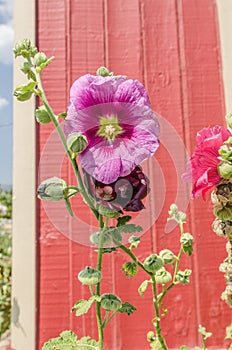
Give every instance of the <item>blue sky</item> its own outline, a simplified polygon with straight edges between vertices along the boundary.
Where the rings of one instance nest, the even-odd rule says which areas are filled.
[[[13,68],[12,64],[13,58],[12,52],[14,32],[13,31],[13,0],[0,0],[0,185],[8,185],[12,184],[12,99],[12,92]]]

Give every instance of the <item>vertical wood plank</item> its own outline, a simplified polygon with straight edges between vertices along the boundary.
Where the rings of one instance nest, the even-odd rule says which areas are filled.
[[[164,180],[165,186],[160,186],[162,180],[159,175],[155,164],[151,166],[152,177],[152,185],[155,189],[155,195],[153,202],[155,207],[156,198],[164,195],[165,199],[161,209],[161,213],[157,220],[155,225],[156,229],[154,237],[154,250],[158,253],[161,249],[169,247],[174,253],[178,253],[179,247],[179,230],[177,229],[169,233],[165,233],[166,221],[170,204],[175,202],[177,193],[177,186],[181,181],[181,174],[184,170],[186,161],[186,151],[184,145],[180,143],[184,140],[183,117],[183,95],[181,79],[180,54],[179,43],[178,20],[176,12],[176,1],[157,1],[141,1],[144,19],[144,43],[146,79],[147,86],[153,109],[160,114],[161,134],[161,146],[156,155],[157,161],[163,172],[162,176]],[[168,345],[173,348],[185,343],[187,337],[189,346],[196,344],[196,332],[195,325],[197,321],[195,307],[195,300],[193,283],[187,286],[180,286],[172,291],[164,302],[164,307],[170,308],[168,315],[161,320]],[[177,203],[180,209],[185,209],[188,198],[185,183],[180,188],[179,198]],[[192,259],[185,259],[181,268],[192,267]]]
[[[202,128],[209,125],[224,124],[223,118],[225,111],[221,72],[219,32],[215,2],[210,0],[200,1],[190,1],[182,0],[180,3],[177,0],[179,21],[181,22],[182,30],[182,37],[180,37],[183,46],[185,61],[186,100],[188,107],[188,115],[185,116],[186,134],[186,143],[191,152],[195,146],[195,136],[197,131]],[[210,196],[208,195],[207,204],[200,199],[195,200],[191,205],[192,221],[192,229],[195,239],[195,247],[196,253],[194,257],[194,270],[199,273],[195,278],[196,294],[199,298],[197,303],[199,318],[199,322],[205,325],[214,335],[208,342],[209,346],[221,348],[224,344],[225,327],[231,322],[231,312],[225,303],[220,300],[221,293],[224,289],[224,279],[223,274],[218,271],[219,265],[223,260],[225,256],[225,244],[224,240],[220,240],[212,231],[211,224],[214,219],[212,213],[212,207],[210,203]],[[216,325],[220,324],[220,328]]]

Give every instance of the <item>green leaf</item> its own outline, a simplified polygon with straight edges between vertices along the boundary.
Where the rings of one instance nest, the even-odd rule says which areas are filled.
[[[65,110],[64,112],[60,113],[56,116],[58,116],[58,118],[65,119],[67,115],[67,113]]]
[[[140,225],[130,224],[125,224],[127,225],[123,225],[119,227],[118,228],[121,234],[122,233],[126,233],[130,234],[131,233],[142,232],[143,230],[143,229]]]
[[[80,316],[88,312],[91,306],[94,302],[100,302],[101,298],[98,296],[94,296],[96,295],[92,296],[91,296],[89,300],[84,300],[84,299],[77,301],[73,307],[72,307],[71,311],[76,311],[76,316]]]
[[[98,350],[98,343],[97,341],[92,339],[88,336],[85,336],[78,340],[76,334],[75,334],[71,331],[65,331],[61,333],[59,337],[50,339],[49,341],[44,344],[42,350]]]
[[[232,324],[226,327],[226,335],[225,339],[232,339]]]
[[[141,297],[144,297],[144,294],[150,282],[149,280],[144,280],[141,284],[138,289],[138,293],[139,293]]]
[[[130,248],[130,249],[137,248],[140,242],[140,237],[134,236],[130,236],[128,240],[128,243],[131,243]]]
[[[126,223],[130,221],[132,217],[128,215],[127,216],[123,216],[118,218],[117,221],[118,221],[117,225],[118,227],[121,226],[125,225]]]
[[[77,346],[76,350],[98,350],[98,342],[96,340],[92,339],[88,336],[84,336],[79,340],[77,342]]]
[[[37,84],[36,82],[30,82],[29,84],[25,85],[21,85],[17,86],[15,90],[14,91],[14,95],[17,99],[17,100],[22,102],[30,99],[32,95]]]
[[[126,314],[130,315],[135,311],[137,310],[133,305],[128,302],[124,302],[126,303],[123,303],[121,307],[118,311],[121,313],[128,313]]]
[[[204,327],[201,325],[199,325],[198,330],[198,332],[202,335],[205,340],[213,335],[212,334],[211,332],[207,332],[205,327]]]
[[[192,271],[188,269],[187,269],[183,271],[178,271],[177,275],[176,276],[176,280],[180,283],[184,284],[188,284],[190,281],[189,275],[190,276]]]
[[[180,347],[180,350],[189,350],[189,347],[188,347],[184,345]]]

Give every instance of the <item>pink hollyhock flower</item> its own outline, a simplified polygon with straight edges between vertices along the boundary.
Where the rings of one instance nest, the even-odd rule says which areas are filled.
[[[197,133],[196,142],[197,144],[193,154],[190,159],[188,166],[187,172],[183,176],[184,179],[193,181],[192,197],[194,198],[200,195],[201,193],[204,198],[206,192],[222,180],[218,173],[218,166],[220,162],[218,152],[220,148],[223,144],[231,135],[230,131],[224,127],[218,126],[212,127],[204,128]]]
[[[81,164],[84,170],[98,181],[107,184],[113,183],[120,177],[124,177],[130,174],[134,168],[146,159],[152,156],[159,146],[158,133],[159,135],[159,125],[154,113],[151,109],[147,93],[143,85],[136,80],[131,80],[121,76],[95,76],[87,74],[81,77],[75,81],[71,88],[70,95],[70,102],[66,119],[65,132],[67,135],[74,132],[80,132],[86,136],[88,141],[88,146],[79,156]]]
[[[98,201],[104,205],[106,205],[112,209],[119,210],[129,211],[136,212],[141,210],[145,208],[141,200],[146,197],[150,190],[149,185],[149,181],[145,174],[142,171],[142,167],[136,166],[134,170],[130,174],[125,177],[120,177],[116,182],[109,184],[105,184],[98,181],[89,175],[90,174],[85,173],[85,182],[89,192]]]

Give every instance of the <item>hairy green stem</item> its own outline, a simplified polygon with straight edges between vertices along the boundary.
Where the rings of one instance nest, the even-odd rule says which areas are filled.
[[[102,269],[103,245],[103,238],[104,230],[108,225],[108,219],[105,220],[104,224],[102,215],[99,215],[99,225],[100,229],[99,240],[98,251],[97,266],[97,270],[101,271]],[[104,322],[102,321],[101,312],[101,302],[97,302],[96,305],[96,314],[98,330],[99,348],[99,350],[104,350]],[[99,281],[96,287],[96,296],[97,294],[100,298],[100,289],[101,285]]]
[[[156,276],[152,275],[152,281],[153,299],[153,303],[155,311],[155,316],[156,314],[155,320],[155,324],[156,334],[159,340],[160,344],[164,350],[168,350],[164,339],[162,335],[160,324],[160,318],[159,305],[157,295],[157,289],[155,277]]]
[[[81,176],[79,170],[76,160],[77,159],[73,159],[72,154],[68,148],[67,145],[65,136],[61,128],[59,123],[58,118],[54,113],[48,102],[45,94],[40,76],[40,74],[34,70],[33,71],[34,75],[35,74],[38,87],[39,91],[38,95],[39,95],[54,125],[55,126],[61,141],[73,167],[75,175],[77,179],[81,194],[82,194],[84,200],[90,208],[94,214],[97,219],[99,215],[97,211],[94,207],[92,202],[86,190]]]

